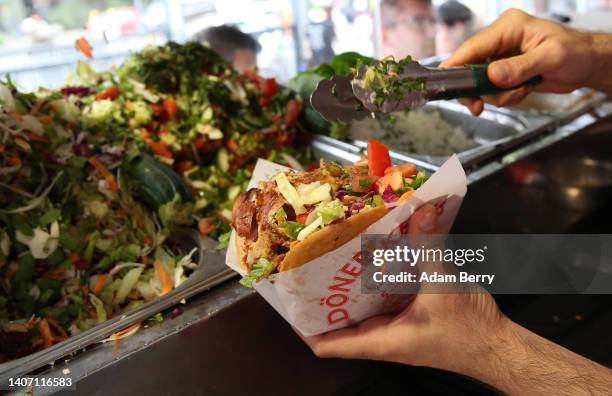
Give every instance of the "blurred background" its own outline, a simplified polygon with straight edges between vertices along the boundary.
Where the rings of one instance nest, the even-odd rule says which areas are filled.
[[[329,59],[335,54],[347,51],[357,51],[366,55],[393,55],[400,57],[409,54],[421,59],[437,56],[442,58],[478,29],[490,22],[505,9],[515,7],[584,29],[612,30],[612,0],[476,0],[470,1],[368,0],[74,0],[0,0],[0,76],[9,73],[23,89],[34,89],[39,86],[59,86],[67,79],[77,59],[84,57],[75,50],[74,41],[84,35],[94,47],[94,57],[90,62],[96,68],[104,68],[118,63],[131,51],[138,50],[148,44],[158,44],[170,40],[181,42],[201,37],[202,30],[213,26],[230,25],[252,36],[259,44],[252,49],[257,55],[257,62],[262,75],[277,77],[282,83],[299,71]]]

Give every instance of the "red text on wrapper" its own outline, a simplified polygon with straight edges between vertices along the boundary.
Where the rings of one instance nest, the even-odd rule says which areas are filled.
[[[348,311],[344,306],[349,300],[349,292],[359,278],[363,271],[361,257],[361,250],[353,255],[351,259],[342,265],[335,275],[331,284],[327,289],[331,292],[327,297],[320,299],[320,305],[324,306],[328,309],[327,316],[327,322],[331,325],[342,322],[349,319],[350,315]]]

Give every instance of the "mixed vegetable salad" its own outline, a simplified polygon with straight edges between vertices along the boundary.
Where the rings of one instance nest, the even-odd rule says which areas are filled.
[[[273,80],[260,77],[254,70],[240,75],[214,51],[198,43],[172,44],[147,48],[130,56],[119,68],[98,73],[81,61],[68,84],[60,89],[41,89],[34,94],[20,93],[9,79],[0,85],[0,362],[16,358],[54,344],[168,292],[182,283],[195,266],[193,252],[181,252],[169,238],[180,226],[191,225],[196,214],[200,233],[227,242],[232,201],[245,189],[258,156],[297,167],[306,154],[291,149],[294,128],[301,109],[301,100]]]
[[[305,153],[291,149],[296,122],[303,103],[288,89],[277,84],[274,78],[262,78],[252,69],[240,75],[218,54],[200,43],[193,42],[181,45],[174,43],[150,47],[129,57],[116,71],[96,72],[83,62],[79,63],[71,84],[63,90],[73,102],[79,102],[90,121],[88,127],[93,134],[99,131],[108,132],[118,141],[125,139],[133,141],[141,150],[150,152],[158,160],[174,168],[193,191],[195,213],[201,217],[199,228],[202,233],[226,241],[229,236],[232,202],[248,184],[255,161],[260,157],[295,167],[305,160]]]
[[[44,90],[35,95],[19,93],[9,79],[0,86],[0,274],[0,361],[10,360],[52,345],[168,292],[182,283],[195,264],[192,260],[193,252],[181,253],[167,240],[175,227],[192,222],[190,204],[182,201],[179,194],[162,203],[156,214],[135,200],[136,185],[146,181],[129,176],[136,168],[143,172],[157,172],[162,163],[145,163],[137,147],[128,140],[117,140],[109,133],[91,133],[86,129],[90,118],[80,114],[81,104],[54,92]]]

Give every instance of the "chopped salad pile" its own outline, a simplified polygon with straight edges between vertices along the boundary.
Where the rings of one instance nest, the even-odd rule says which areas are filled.
[[[227,242],[233,200],[245,189],[258,156],[299,167],[291,147],[295,123],[301,109],[301,101],[271,79],[265,79],[252,72],[238,74],[217,54],[199,43],[178,44],[170,43],[133,54],[116,70],[97,72],[81,61],[68,85],[56,90],[42,88],[34,94],[20,93],[9,79],[0,85],[0,362],[20,357],[54,344],[171,291],[185,281],[194,266],[194,252],[181,252],[170,237],[178,227],[191,224],[194,214],[200,217],[198,227],[201,233]]]
[[[16,358],[52,345],[168,292],[182,283],[195,264],[192,260],[193,251],[184,256],[167,240],[173,228],[191,221],[189,204],[176,198],[160,206],[158,215],[135,200],[135,185],[141,181],[129,178],[125,165],[140,156],[137,147],[127,140],[119,141],[104,133],[90,133],[87,129],[88,118],[79,114],[79,104],[49,91],[42,91],[36,95],[19,93],[10,81],[0,85],[0,273],[0,362]]]
[[[300,165],[297,160],[305,161],[304,153],[292,149],[296,124],[303,102],[289,90],[277,84],[275,78],[263,79],[252,69],[240,75],[218,54],[200,43],[191,42],[181,45],[174,43],[146,48],[130,57],[114,72],[95,73],[87,64],[80,62],[71,85],[62,90],[70,100],[81,104],[90,121],[89,130],[109,132],[119,141],[125,139],[132,140],[140,148],[151,153],[160,161],[174,168],[194,192],[194,212],[201,217],[199,228],[201,232],[227,242],[233,201],[247,186],[255,161],[260,157],[295,167]]]

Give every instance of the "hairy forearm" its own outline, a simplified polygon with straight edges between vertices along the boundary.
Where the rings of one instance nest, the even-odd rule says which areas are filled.
[[[603,91],[612,95],[612,34],[608,33],[592,33],[590,36],[590,44],[593,52],[594,68],[593,73],[587,84],[589,87]]]
[[[510,395],[530,394],[535,395],[608,395],[612,386],[612,370],[593,362],[543,338],[508,320],[506,325],[502,326],[499,332],[482,343],[482,355],[471,360],[461,372],[490,385]]]

